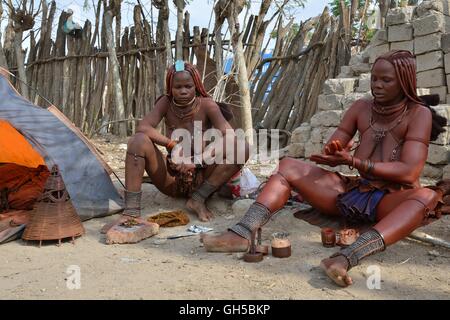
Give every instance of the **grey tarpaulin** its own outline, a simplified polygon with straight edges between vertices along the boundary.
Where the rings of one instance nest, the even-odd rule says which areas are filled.
[[[49,110],[36,106],[18,94],[3,74],[4,70],[0,75],[0,118],[9,121],[32,145],[44,158],[49,169],[55,164],[58,165],[66,187],[79,216],[83,220],[115,213],[121,210],[123,206],[123,201],[105,168],[88,146],[86,138],[77,133],[73,125],[69,123],[64,123],[63,115],[54,107]]]

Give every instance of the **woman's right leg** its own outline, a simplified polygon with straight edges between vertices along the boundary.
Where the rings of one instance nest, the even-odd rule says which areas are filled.
[[[171,196],[175,196],[175,178],[168,173],[166,159],[150,139],[149,137],[142,133],[138,133],[129,138],[125,163],[125,210],[122,212],[123,216],[116,221],[108,224],[103,227],[101,232],[106,233],[112,227],[125,221],[131,217],[135,217],[139,222],[141,213],[141,198],[142,194],[141,187],[144,170],[147,172],[153,183],[159,190],[167,195]]]
[[[170,196],[174,196],[175,177],[174,177],[168,173],[166,158],[149,138],[149,137],[142,133],[138,133],[131,137],[128,143],[125,166],[125,184],[128,191],[136,192],[141,190],[142,179],[145,170],[151,179],[152,183],[162,192]]]
[[[142,191],[141,190],[142,178],[145,170],[151,179],[152,183],[162,192],[167,195],[171,196],[175,196],[175,178],[168,173],[166,159],[147,135],[141,133],[137,133],[129,139],[125,163],[125,183],[126,187],[125,194],[125,209],[123,215],[140,216],[141,200]]]
[[[293,189],[297,190],[304,200],[311,204],[314,207],[327,214],[339,214],[338,210],[336,206],[336,199],[338,194],[344,192],[344,186],[342,180],[335,174],[303,161],[290,158],[284,158],[279,165],[278,171],[271,177],[254,203],[249,209],[239,223],[232,227],[229,231],[217,236],[202,235],[202,239],[206,251],[217,252],[246,251],[248,248],[250,237],[253,231],[265,224],[273,213],[282,208],[289,198]]]

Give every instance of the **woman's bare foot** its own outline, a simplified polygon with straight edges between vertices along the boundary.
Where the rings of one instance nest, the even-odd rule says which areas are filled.
[[[213,218],[213,214],[209,211],[204,203],[190,199],[189,199],[186,204],[187,207],[192,210],[196,213],[200,221],[206,222],[212,219]]]
[[[353,284],[351,277],[347,274],[348,267],[348,263],[347,259],[343,256],[338,256],[322,260],[320,266],[333,281],[338,285],[342,287],[346,287]]]
[[[219,235],[213,235],[201,234],[200,240],[203,244],[207,252],[247,252],[249,245],[249,241],[233,232],[229,231]]]

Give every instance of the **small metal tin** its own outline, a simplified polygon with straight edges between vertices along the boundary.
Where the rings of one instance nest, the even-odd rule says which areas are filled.
[[[252,233],[251,238],[251,242],[250,247],[248,252],[244,254],[243,259],[246,262],[254,263],[255,262],[259,262],[263,260],[263,254],[265,250],[265,246],[261,245],[261,232],[262,234],[261,228],[259,228],[253,232]],[[268,247],[267,250],[268,252]]]
[[[288,233],[275,233],[271,236],[273,237],[271,244],[272,255],[275,257],[282,258],[286,258],[291,256],[291,244],[288,238],[287,239]]]
[[[334,247],[336,243],[336,233],[334,229],[330,228],[322,228],[321,231],[321,237],[322,243],[324,247]]]
[[[286,258],[291,256],[291,246],[287,246],[289,247],[282,247],[280,248],[272,247],[272,254],[274,257],[281,258]]]
[[[350,245],[356,241],[359,236],[359,232],[357,229],[347,228],[348,229],[343,229],[338,232],[337,235],[337,239],[336,243],[337,245],[342,247],[346,247]]]
[[[261,253],[251,253],[249,252],[244,254],[243,259],[245,262],[249,262],[251,263],[255,262],[259,262],[263,260],[263,254]]]

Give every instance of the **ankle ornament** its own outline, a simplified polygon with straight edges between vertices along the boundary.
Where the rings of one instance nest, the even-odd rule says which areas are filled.
[[[125,208],[122,214],[125,215],[133,217],[140,217],[141,215],[141,203],[142,191],[137,192],[133,192],[126,190],[125,191]]]
[[[348,263],[348,270],[359,264],[362,259],[366,257],[385,250],[386,247],[382,236],[376,229],[371,229],[361,235],[354,243],[347,247],[342,249],[338,252],[329,257],[332,258],[339,256],[343,256],[347,259]]]
[[[213,193],[218,189],[218,187],[211,184],[209,182],[205,180],[203,183],[198,189],[193,192],[191,198],[196,201],[203,203],[205,203],[206,199]]]
[[[241,220],[235,225],[229,229],[231,231],[248,240],[251,240],[252,233],[259,228],[265,224],[270,219],[271,213],[269,209],[263,205],[259,203],[255,202],[250,207],[247,212]]]

